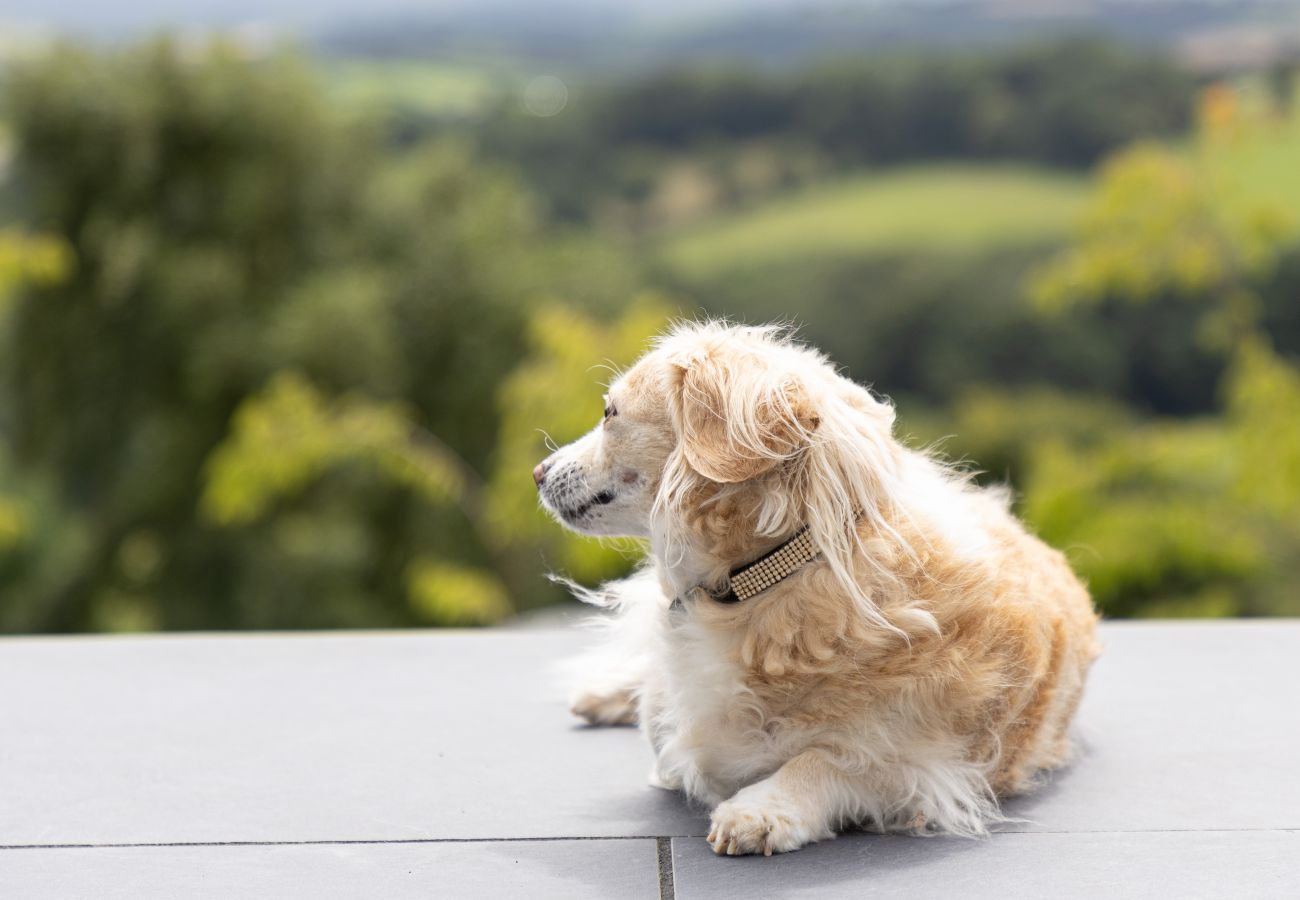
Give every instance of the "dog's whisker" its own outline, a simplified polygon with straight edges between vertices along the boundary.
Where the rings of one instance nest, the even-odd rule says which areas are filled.
[[[551,453],[555,453],[559,450],[559,446],[555,442],[549,433],[545,429],[537,428],[536,431],[542,435],[545,448]]]

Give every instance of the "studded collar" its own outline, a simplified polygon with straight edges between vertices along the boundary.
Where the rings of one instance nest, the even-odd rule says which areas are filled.
[[[750,563],[732,570],[720,589],[711,589],[703,585],[696,586],[716,602],[727,604],[741,603],[776,585],[819,556],[820,552],[813,543],[806,525],[784,542]],[[682,608],[684,596],[680,595],[673,600],[671,608],[675,610]]]

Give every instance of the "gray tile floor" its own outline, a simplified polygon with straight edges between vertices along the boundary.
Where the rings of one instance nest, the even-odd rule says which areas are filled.
[[[587,729],[574,724],[552,686],[551,668],[586,639],[572,630],[267,636],[0,639],[0,898],[385,897],[676,897],[1102,897],[1300,897],[1300,622],[1192,624],[1110,624],[1103,630],[1107,651],[1096,667],[1078,729],[1086,749],[1078,764],[1008,810],[1021,821],[984,842],[854,835],[771,860],[714,858],[703,841],[707,818],[672,795],[645,786],[650,754],[635,729]]]

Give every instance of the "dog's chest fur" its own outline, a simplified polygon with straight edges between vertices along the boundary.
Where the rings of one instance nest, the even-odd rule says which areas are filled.
[[[697,620],[685,609],[669,613],[653,668],[659,684],[645,696],[653,708],[646,711],[656,723],[657,764],[661,779],[670,784],[683,786],[691,796],[709,803],[729,796],[740,787],[768,775],[809,743],[811,731],[799,723],[800,699],[808,691],[803,679],[766,680],[742,663],[744,631],[713,628]]]

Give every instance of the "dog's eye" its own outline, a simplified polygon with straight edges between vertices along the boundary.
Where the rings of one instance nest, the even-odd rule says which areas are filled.
[[[603,415],[605,420],[608,420],[617,415],[617,410],[613,403],[606,398]]]

